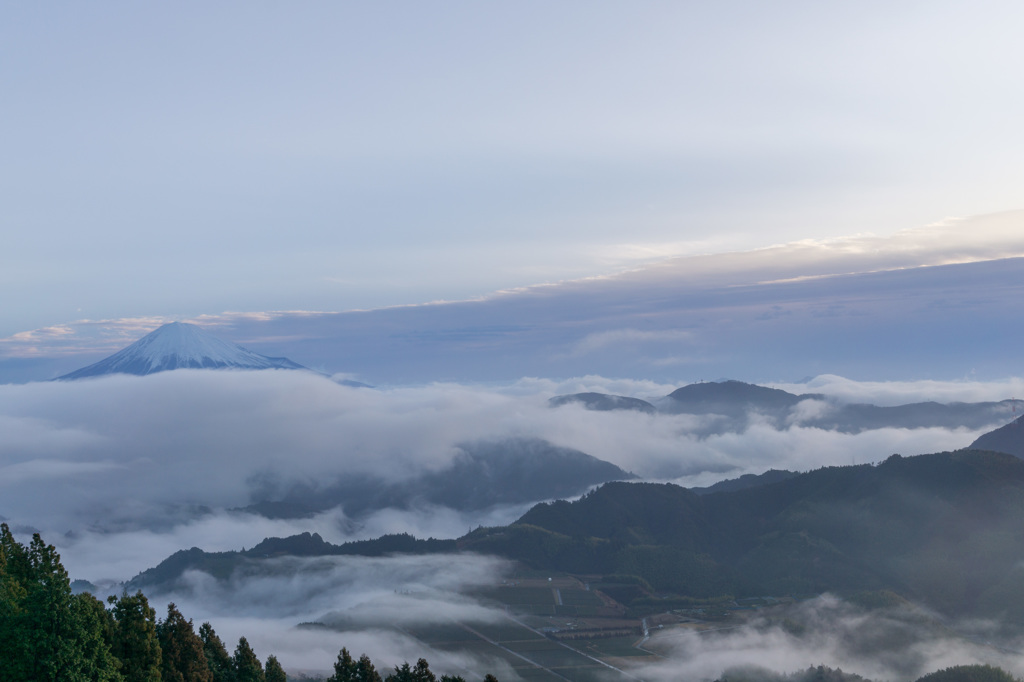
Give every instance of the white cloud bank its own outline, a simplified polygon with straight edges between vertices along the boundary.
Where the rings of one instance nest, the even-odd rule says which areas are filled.
[[[119,376],[83,381],[0,386],[0,420],[8,435],[0,444],[0,515],[17,528],[38,528],[63,551],[73,575],[93,579],[126,579],[177,550],[195,545],[211,550],[236,549],[269,537],[314,530],[333,542],[403,531],[420,536],[457,537],[476,525],[506,524],[524,511],[526,505],[496,508],[477,514],[438,508],[385,509],[351,520],[335,509],[306,520],[272,520],[228,510],[252,503],[255,491],[269,479],[284,491],[292,482],[314,486],[353,474],[368,474],[390,483],[445,468],[465,442],[506,437],[543,438],[558,446],[576,448],[646,478],[696,485],[776,467],[796,470],[881,460],[895,452],[908,455],[965,447],[981,433],[965,429],[878,429],[849,435],[796,425],[781,430],[755,419],[746,431],[699,437],[694,433],[716,417],[589,411],[575,404],[549,409],[547,398],[564,392],[599,391],[651,399],[666,395],[677,386],[592,376],[563,381],[528,379],[497,387],[444,384],[388,390],[352,389],[311,373],[282,371],[248,372],[176,371],[144,377]],[[897,397],[954,400],[1002,399],[1016,393],[1022,381],[976,382],[860,383],[824,376],[810,384],[788,387],[830,393],[840,398],[892,402]]]
[[[489,671],[506,680],[517,679],[509,666],[491,657],[433,649],[407,632],[406,628],[503,621],[503,609],[485,605],[463,594],[470,589],[498,585],[511,569],[505,560],[473,555],[427,555],[412,557],[332,557],[271,559],[219,582],[206,573],[191,572],[184,575],[184,586],[174,593],[157,595],[151,600],[161,612],[169,600],[197,624],[209,620],[230,649],[244,635],[261,658],[273,653],[289,671],[329,671],[342,645],[356,656],[367,653],[384,675],[396,664],[426,656],[436,674],[447,672],[481,678]],[[328,623],[333,629],[296,627],[301,623]]]
[[[780,622],[779,614],[770,610],[754,616],[746,625],[705,634],[683,629],[671,630],[656,636],[652,645],[665,658],[638,671],[640,677],[655,682],[684,679],[713,680],[728,668],[761,667],[783,674],[824,665],[875,680],[910,681],[930,672],[956,665],[983,664],[997,665],[1019,676],[1024,669],[1024,657],[1019,652],[1020,642],[1002,642],[1003,648],[991,643],[1000,641],[997,624],[989,622],[953,622],[919,609],[882,610],[867,612],[826,594],[798,605],[785,614],[790,623]]]
[[[979,433],[963,429],[879,429],[849,435],[796,425],[780,430],[756,418],[745,432],[697,437],[693,432],[715,417],[590,411],[573,404],[551,409],[546,400],[556,394],[596,391],[653,399],[669,394],[677,385],[589,376],[560,381],[532,377],[501,386],[446,384],[385,390],[351,388],[314,374],[288,371],[228,372],[182,370],[143,377],[116,376],[92,380],[0,386],[0,421],[8,436],[0,442],[0,515],[17,528],[37,527],[58,548],[72,576],[108,584],[129,578],[178,550],[194,546],[212,551],[248,548],[266,537],[317,531],[330,542],[375,537],[388,532],[410,532],[418,536],[457,537],[476,525],[506,524],[525,512],[527,505],[469,513],[440,508],[384,509],[355,520],[336,509],[298,520],[271,519],[228,510],[248,503],[257,477],[310,483],[361,471],[393,481],[446,467],[462,442],[504,436],[538,437],[603,458],[646,478],[698,485],[771,468],[805,469],[881,460],[894,452],[909,455],[967,446]],[[262,657],[273,652],[291,671],[327,669],[341,646],[370,655],[382,668],[426,655],[434,668],[459,674],[493,672],[501,679],[515,680],[512,670],[498,661],[430,650],[421,642],[391,629],[392,625],[493,619],[501,614],[459,594],[461,589],[501,579],[504,563],[490,558],[336,558],[279,560],[280,573],[251,574],[219,585],[203,574],[190,574],[188,589],[159,597],[158,607],[171,600],[198,623],[210,619],[229,646],[244,634]],[[836,639],[814,643],[793,641],[779,629],[754,628],[711,641],[680,639],[667,660],[644,672],[644,679],[677,679],[682,672],[715,675],[729,662],[761,660],[782,667],[853,660]],[[1024,385],[1018,377],[995,382],[859,383],[832,375],[784,389],[825,393],[837,400],[889,403],[932,398],[945,401],[1003,399]],[[345,632],[296,629],[297,622],[332,618]],[[856,668],[884,677],[879,667]]]

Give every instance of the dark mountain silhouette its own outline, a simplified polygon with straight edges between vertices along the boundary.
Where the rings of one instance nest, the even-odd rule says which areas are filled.
[[[555,446],[541,439],[512,438],[464,444],[449,467],[399,483],[392,483],[367,475],[343,475],[334,482],[317,485],[298,485],[280,495],[258,494],[261,498],[243,510],[275,518],[299,518],[339,506],[352,518],[385,508],[408,508],[426,504],[443,506],[462,511],[484,509],[497,505],[526,503],[581,494],[596,485],[616,480],[628,480],[636,477],[614,465],[577,450]],[[275,482],[268,480],[266,489],[273,490]]]
[[[307,532],[286,538],[268,538],[247,551],[205,552],[197,547],[176,552],[157,566],[142,572],[124,586],[130,591],[143,590],[154,595],[179,586],[178,582],[185,571],[200,570],[222,580],[228,579],[237,568],[244,566],[258,573],[261,560],[284,556],[338,556],[342,555],[381,556],[392,554],[420,554],[456,551],[456,540],[419,540],[408,534],[386,535],[376,539],[335,545],[325,542],[319,534]],[[274,567],[267,566],[266,572],[274,572]]]
[[[1008,424],[982,435],[971,444],[971,448],[1001,452],[1024,458],[1024,417],[1020,417]]]
[[[776,470],[772,469],[760,475],[750,474],[745,474],[735,479],[724,480],[707,487],[694,487],[689,490],[701,495],[723,492],[733,492],[778,482],[798,476],[800,473],[783,470]]]
[[[654,405],[646,401],[636,398],[592,392],[555,396],[549,400],[549,406],[554,407],[569,404],[582,404],[586,409],[598,411],[625,410],[633,410],[652,414],[656,411]]]
[[[744,411],[753,409],[769,414],[779,412],[784,413],[805,399],[825,399],[822,394],[811,394],[795,395],[779,389],[775,389],[733,380],[719,382],[703,382],[686,385],[670,393],[661,407],[666,411],[693,414],[732,414],[740,410]]]
[[[330,545],[310,536],[270,541],[246,553],[178,553],[149,573],[153,586],[172,584],[187,568],[199,568],[223,579],[244,563],[250,573],[261,556],[284,552],[306,554],[380,552],[384,546],[401,552],[468,551],[501,555],[537,569],[591,575],[637,576],[655,591],[643,594],[630,608],[665,609],[672,599],[770,595],[808,595],[828,591],[844,594],[888,590],[948,614],[996,616],[1018,621],[1024,617],[1024,533],[1024,460],[1002,453],[965,450],[904,458],[896,454],[880,464],[824,468],[755,487],[701,495],[671,484],[611,482],[577,500],[537,504],[515,523],[505,527],[476,529],[456,542],[385,538],[365,544]]]
[[[1018,531],[1024,521],[1024,461],[1009,455],[977,450],[904,458],[894,455],[878,466],[827,467],[775,483],[737,491],[702,495],[672,485],[610,483],[577,501],[539,504],[507,529],[476,531],[459,542],[463,548],[500,554],[542,566],[571,571],[635,573],[661,591],[697,596],[720,594],[803,594],[890,589],[944,611],[1023,614],[1024,583],[1019,558],[1024,550],[1024,537]]]

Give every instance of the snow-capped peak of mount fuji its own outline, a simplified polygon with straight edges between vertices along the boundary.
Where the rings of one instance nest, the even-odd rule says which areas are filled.
[[[94,364],[62,376],[57,380],[69,380],[118,373],[141,375],[182,368],[205,369],[307,369],[286,358],[268,357],[255,353],[233,343],[227,342],[192,324],[179,322],[173,322],[164,325],[118,352]]]

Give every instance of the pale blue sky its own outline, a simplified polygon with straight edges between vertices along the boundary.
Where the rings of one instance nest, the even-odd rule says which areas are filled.
[[[1016,3],[516,2],[492,3],[46,3],[9,3],[0,8],[0,203],[3,207],[0,250],[0,336],[83,319],[214,314],[229,310],[340,310],[478,296],[498,289],[610,272],[661,256],[749,249],[784,242],[870,232],[884,235],[940,220],[1024,207],[1024,138],[1021,134],[1024,7]]]

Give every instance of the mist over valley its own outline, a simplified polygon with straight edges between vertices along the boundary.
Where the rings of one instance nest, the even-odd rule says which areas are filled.
[[[142,590],[157,604],[173,602],[197,620],[212,620],[227,638],[243,634],[295,670],[326,670],[333,655],[327,642],[339,640],[391,665],[423,655],[454,672],[499,671],[511,679],[569,667],[581,675],[611,674],[592,655],[625,674],[655,679],[683,668],[714,678],[732,655],[755,662],[761,649],[786,647],[784,671],[825,663],[879,678],[914,679],[943,662],[996,662],[1015,670],[1016,604],[1016,510],[1024,492],[1024,462],[1006,453],[925,454],[969,447],[1016,424],[1015,384],[974,382],[858,383],[829,375],[780,389],[730,380],[676,386],[589,377],[558,382],[527,380],[501,386],[449,384],[385,389],[353,386],[307,370],[176,369],[141,377],[118,373],[81,380],[0,386],[6,440],[1,514],[17,535],[37,531],[56,545],[78,588],[102,594]],[[878,618],[905,633],[916,658],[863,666],[855,644]],[[530,657],[508,661],[498,654],[512,642],[552,641],[563,651],[589,641],[598,649],[555,665]],[[460,622],[489,654],[471,654],[439,635]],[[845,634],[825,649],[813,643],[824,624]],[[978,627],[997,649],[978,644]],[[730,634],[714,635],[724,617]]]

